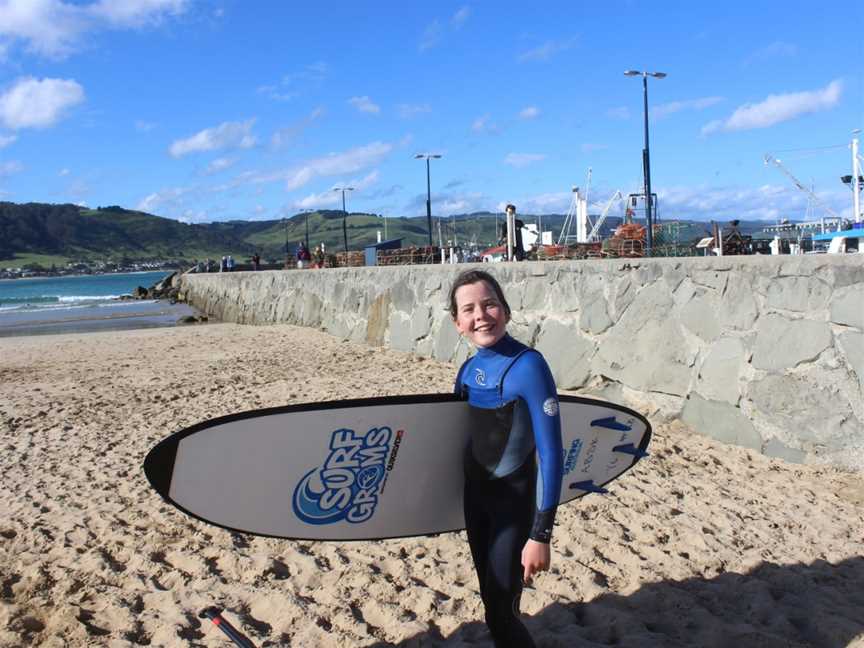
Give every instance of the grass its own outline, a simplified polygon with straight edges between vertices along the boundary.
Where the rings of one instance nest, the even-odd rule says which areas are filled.
[[[44,267],[49,268],[53,264],[60,268],[65,268],[70,259],[65,256],[60,256],[26,253],[16,254],[14,259],[0,260],[0,268],[4,269],[9,268],[20,268],[28,264],[32,264],[37,263]]]

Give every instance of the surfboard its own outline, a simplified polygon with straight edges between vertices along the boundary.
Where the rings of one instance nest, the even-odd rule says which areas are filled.
[[[373,540],[450,532],[463,529],[464,452],[469,438],[469,407],[453,395],[436,394],[322,402],[243,412],[199,423],[170,435],[151,449],[144,462],[144,471],[152,487],[173,506],[202,521],[237,532],[272,537],[313,540]],[[645,455],[652,431],[646,418],[624,406],[561,394],[559,405],[561,415],[564,465],[561,504],[590,493],[605,492],[604,485],[623,474]]]

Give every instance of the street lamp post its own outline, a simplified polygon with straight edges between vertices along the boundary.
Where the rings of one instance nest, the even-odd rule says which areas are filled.
[[[309,248],[309,217],[310,209],[303,210],[305,217],[305,245],[308,250]]]
[[[345,191],[352,191],[355,189],[352,187],[336,187],[332,190],[337,191],[341,191],[342,195],[343,215],[343,230],[344,250],[347,254],[348,251],[347,236],[347,215],[345,199]]]
[[[427,199],[426,203],[427,209],[427,220],[429,239],[429,245],[431,249],[433,244],[432,231],[431,204],[431,193],[430,170],[430,159],[439,159],[443,156],[439,154],[416,154],[415,159],[426,159],[427,175]]]
[[[646,223],[647,227],[646,236],[646,255],[650,257],[653,247],[653,212],[650,172],[649,136],[648,121],[648,105],[647,82],[648,75],[660,79],[667,77],[666,73],[660,72],[652,72],[632,70],[628,70],[623,73],[627,76],[642,76],[643,82],[644,126],[644,136],[645,140],[643,152],[643,162],[644,184],[646,207]]]
[[[285,269],[289,268],[289,250],[288,227],[288,217],[282,219],[285,227]]]

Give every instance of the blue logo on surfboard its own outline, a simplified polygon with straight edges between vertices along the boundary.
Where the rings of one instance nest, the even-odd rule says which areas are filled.
[[[340,429],[333,432],[329,446],[330,452],[323,465],[307,473],[296,486],[293,496],[293,509],[298,518],[307,523],[317,525],[331,524],[344,520],[351,523],[361,523],[370,519],[374,513],[388,473],[392,468],[402,431],[400,430],[389,461],[391,441],[394,436],[390,427],[371,428],[365,435],[359,435],[349,429]]]

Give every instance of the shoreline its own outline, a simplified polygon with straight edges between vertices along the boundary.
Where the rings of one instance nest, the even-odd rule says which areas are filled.
[[[68,333],[86,333],[95,331],[128,330],[140,328],[168,328],[179,325],[181,319],[191,317],[200,319],[203,315],[187,304],[180,302],[171,303],[163,300],[125,300],[117,298],[94,305],[86,305],[63,308],[46,308],[27,311],[0,311],[0,337],[25,337],[31,335],[41,336]],[[68,316],[60,318],[58,311],[64,311]]]
[[[12,277],[0,278],[0,282],[24,280],[57,279],[67,278],[79,278],[96,276],[115,275],[131,275],[157,273],[165,272],[167,274],[174,272],[181,272],[181,268],[166,270],[149,270],[133,271],[111,272],[98,272],[75,274],[56,274],[40,275],[24,277]]]

